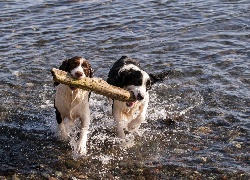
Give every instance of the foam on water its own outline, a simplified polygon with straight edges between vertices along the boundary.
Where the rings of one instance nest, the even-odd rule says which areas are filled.
[[[160,84],[151,91],[149,107],[148,112],[148,118],[157,120],[158,119],[165,119],[167,118],[176,119],[176,117],[184,116],[193,109],[203,103],[203,98],[201,95],[195,88],[189,87],[184,90],[183,91],[183,87],[179,88],[181,87],[174,85],[170,85]],[[160,94],[158,93],[161,92]],[[173,94],[174,91],[174,96]]]

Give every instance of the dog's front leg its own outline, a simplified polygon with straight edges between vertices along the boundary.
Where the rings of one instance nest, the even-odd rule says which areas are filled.
[[[67,141],[69,137],[68,136],[67,132],[65,128],[64,122],[63,122],[59,124],[58,125],[58,130],[59,138],[64,141]]]
[[[55,114],[56,112],[56,117],[58,125],[58,134],[60,139],[65,141],[68,140],[68,136],[66,131],[64,123],[64,118],[66,117],[62,117],[61,113],[59,112],[57,108],[54,109],[56,109]]]
[[[89,108],[86,107],[83,112],[86,114],[83,114],[81,118],[80,117],[81,125],[80,136],[78,142],[78,147],[77,151],[82,155],[86,155],[87,151],[87,136],[89,128],[90,120],[90,112]]]
[[[122,114],[121,110],[119,108],[119,104],[118,102],[116,106],[115,102],[117,101],[114,102],[113,111],[113,116],[116,124],[116,128],[117,136],[122,139],[125,139],[125,134],[123,129]]]
[[[128,130],[131,131],[139,127],[141,124],[146,118],[146,114],[148,106],[148,100],[146,100],[140,107],[140,112],[137,117],[130,122],[127,127],[128,127]]]

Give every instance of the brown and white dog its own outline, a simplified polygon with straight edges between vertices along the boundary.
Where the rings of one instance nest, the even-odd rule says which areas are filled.
[[[55,83],[56,87],[56,92],[54,104],[57,122],[58,124],[58,130],[60,138],[64,140],[68,140],[68,135],[65,127],[65,123],[64,119],[68,119],[69,122],[74,122],[78,117],[81,123],[81,128],[80,135],[77,146],[77,151],[82,155],[86,154],[87,151],[86,146],[87,141],[87,137],[90,121],[89,97],[89,92],[78,88],[68,86],[63,84]],[[87,60],[81,57],[74,57],[63,61],[59,69],[67,72],[71,74],[74,78],[79,79],[86,77],[92,77],[93,73],[91,66]]]
[[[146,113],[149,101],[149,95],[148,90],[150,90],[152,85],[157,82],[163,81],[169,72],[165,71],[161,73],[155,75],[147,73],[141,69],[137,60],[130,58],[126,56],[122,56],[119,60],[115,62],[113,66],[110,70],[108,76],[107,82],[112,85],[117,86],[132,92],[136,98],[136,101],[127,103],[116,100],[113,101],[113,116],[116,123],[118,137],[123,139],[125,138],[125,134],[123,129],[126,129],[130,131],[140,126],[140,124],[144,121],[146,117]],[[127,121],[128,123],[127,127],[124,127],[124,121]],[[134,116],[137,111],[139,112],[135,118]]]

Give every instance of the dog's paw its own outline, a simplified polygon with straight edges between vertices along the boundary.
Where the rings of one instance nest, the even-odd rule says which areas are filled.
[[[87,147],[85,145],[79,144],[77,150],[77,151],[81,156],[85,156],[87,153]]]
[[[121,139],[125,139],[126,136],[124,130],[119,130],[121,131],[117,131],[117,137]]]
[[[137,117],[137,118],[133,120],[129,123],[128,123],[127,127],[128,131],[133,131],[139,128],[141,124],[142,120],[140,117]]]
[[[136,128],[134,126],[128,125],[127,128],[128,131],[132,131]]]
[[[141,125],[130,123],[129,123],[127,127],[127,130],[131,132],[132,131],[133,131],[139,127]]]
[[[63,132],[58,132],[58,134],[59,140],[64,141],[68,141],[69,139],[69,137],[67,133]]]
[[[60,140],[64,141],[68,141],[69,139],[69,137],[64,125],[64,123],[62,123],[58,125],[58,136]]]

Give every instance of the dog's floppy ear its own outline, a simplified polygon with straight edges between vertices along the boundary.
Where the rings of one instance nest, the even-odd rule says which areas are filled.
[[[67,71],[68,59],[64,60],[59,68],[59,70]],[[54,86],[57,86],[61,83],[56,82],[54,82]]]
[[[65,60],[64,60],[59,68],[60,70],[67,71],[68,61],[68,59],[67,59]]]
[[[114,70],[109,73],[109,78],[108,76],[107,82],[112,85],[123,88],[124,86],[124,78],[125,80],[124,74],[125,76],[124,72],[119,72],[117,68],[116,70]]]
[[[93,76],[93,70],[90,64],[87,60],[84,60],[83,63],[84,68],[84,72],[86,76],[92,78]]]
[[[156,74],[149,74],[152,86],[154,83],[161,82],[165,79],[170,72],[170,70],[166,71],[168,70],[165,70],[161,72]]]

